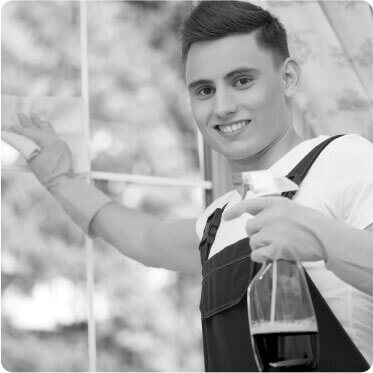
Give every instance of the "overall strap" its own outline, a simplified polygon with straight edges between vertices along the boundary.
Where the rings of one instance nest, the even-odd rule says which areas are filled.
[[[226,205],[221,208],[217,208],[208,218],[204,230],[202,239],[199,246],[201,262],[202,266],[208,259],[211,247],[215,239],[215,237],[221,221],[222,214]]]
[[[312,149],[292,170],[288,173],[287,177],[299,186],[307,174],[312,165],[317,158],[324,149],[329,143],[344,135],[336,135],[325,140]],[[292,191],[288,192],[281,193],[283,197],[291,198],[295,195],[296,191]]]

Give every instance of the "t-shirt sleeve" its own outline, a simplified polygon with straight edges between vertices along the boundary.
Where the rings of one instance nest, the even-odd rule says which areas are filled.
[[[364,229],[373,223],[373,143],[362,137],[357,135],[346,135],[344,141],[337,145],[335,151],[335,163],[338,162],[338,167],[340,171],[335,175],[337,186],[334,197],[335,205],[335,214],[337,217],[351,226],[358,229]]]
[[[352,226],[359,229],[364,229],[373,223],[373,180],[369,178],[359,178],[359,179],[344,186],[341,191],[337,199],[341,213],[343,221]]]

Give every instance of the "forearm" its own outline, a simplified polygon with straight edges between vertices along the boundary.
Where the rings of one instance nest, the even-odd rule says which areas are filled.
[[[200,258],[198,249],[199,239],[195,231],[196,218],[179,218],[162,220],[157,217],[136,210],[130,209],[116,203],[112,203],[103,207],[92,220],[90,227],[91,231],[98,235],[117,249],[123,254],[151,267],[156,267],[186,273],[200,274],[201,269],[200,264]]]
[[[325,250],[326,256],[326,267],[345,282],[370,295],[373,295],[373,232],[356,229],[342,222],[326,218],[314,223],[315,231]]]
[[[99,236],[124,254],[146,265],[152,265],[154,253],[150,246],[150,232],[157,224],[157,219],[150,215],[134,210],[126,208],[114,201],[105,194],[95,187],[76,177],[69,177],[63,176],[54,187],[48,189],[51,194],[61,205],[74,222],[88,235],[92,238]]]
[[[140,211],[127,208],[113,201],[101,208],[93,218],[88,229],[92,235],[100,237],[118,250],[123,254],[136,260],[148,266],[155,266],[155,260],[156,250],[152,250],[151,233],[159,223],[157,218],[153,216]]]
[[[200,266],[198,250],[194,249],[198,244],[198,238],[195,232],[195,219],[173,219],[161,220],[157,217],[137,210],[127,208],[117,203],[95,187],[75,177],[62,177],[54,187],[48,189],[53,196],[62,206],[75,223],[87,234],[91,237],[100,237],[125,255],[147,266],[158,267],[190,273],[200,272]]]

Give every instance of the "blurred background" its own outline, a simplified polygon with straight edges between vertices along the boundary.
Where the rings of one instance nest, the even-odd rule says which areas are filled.
[[[86,4],[87,22],[90,116],[89,148],[95,185],[119,202],[163,217],[196,217],[203,211],[209,201],[232,187],[225,161],[201,144],[194,125],[182,76],[177,28],[194,3],[189,1],[91,1]],[[20,160],[17,152],[2,143],[2,239],[1,266],[2,272],[1,363],[7,371],[87,371],[89,367],[86,286],[86,238],[30,173],[11,169]],[[202,371],[203,365],[199,309],[200,276],[183,275],[160,269],[147,268],[123,256],[99,239],[94,241],[94,310],[96,325],[97,371]],[[322,134],[357,133],[373,141],[372,109],[373,103],[372,8],[364,1],[311,2],[254,1],[277,15],[287,28],[291,53],[301,62],[303,70],[301,90],[296,97],[294,112],[298,132],[307,139]],[[12,1],[2,7],[2,94],[28,96],[82,97],[80,6],[78,1]],[[113,175],[145,175],[147,182],[118,181]],[[180,185],[176,186],[170,181],[180,177]],[[213,181],[213,195],[206,181]]]
[[[90,113],[90,149],[92,170],[100,172],[175,178],[197,182],[202,179],[199,163],[198,142],[183,82],[179,59],[180,51],[177,30],[182,18],[192,6],[192,2],[87,2],[87,13]],[[85,237],[30,173],[3,170],[2,181],[2,366],[9,371],[88,371]],[[99,371],[194,371],[203,369],[199,309],[199,276],[180,275],[170,271],[148,268],[123,256],[97,238],[94,242],[94,271],[95,283],[94,308],[96,321],[97,367]],[[7,2],[2,9],[2,94],[30,96],[80,97],[82,93],[81,81],[80,2],[37,1],[27,2]],[[121,203],[164,217],[196,216],[204,210],[204,188],[133,183],[101,179],[95,182],[99,188]],[[18,161],[19,154],[2,142],[2,166],[9,168]]]

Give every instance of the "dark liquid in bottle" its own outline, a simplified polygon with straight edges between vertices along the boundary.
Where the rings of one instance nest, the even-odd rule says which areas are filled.
[[[318,336],[317,332],[311,331],[302,331],[300,332],[284,332],[272,333],[254,334],[253,337],[255,350],[262,371],[276,372],[279,371],[293,371],[300,372],[311,371],[316,368],[318,360]]]

